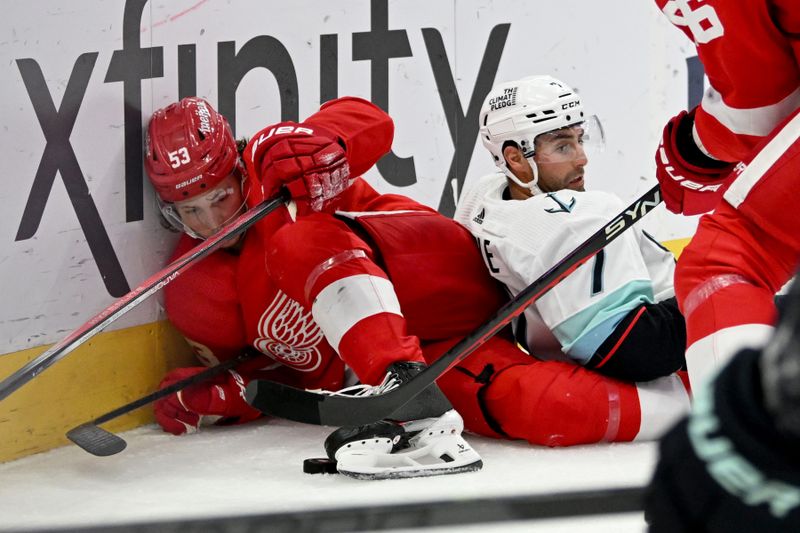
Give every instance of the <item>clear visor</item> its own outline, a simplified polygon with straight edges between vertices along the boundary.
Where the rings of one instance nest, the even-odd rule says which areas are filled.
[[[246,196],[243,192],[242,181],[238,172],[227,178],[218,186],[208,192],[190,199],[173,203],[162,202],[157,196],[159,208],[166,221],[174,228],[198,239],[206,239],[215,234],[246,210]]]
[[[602,152],[605,147],[605,140],[603,128],[596,116],[592,115],[583,122],[538,135],[534,141],[534,151],[525,154],[525,157],[534,157],[537,165],[555,164],[574,161],[581,158],[588,159],[594,153]]]

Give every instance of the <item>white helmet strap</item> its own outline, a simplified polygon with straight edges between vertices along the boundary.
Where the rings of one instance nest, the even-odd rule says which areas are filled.
[[[532,180],[526,183],[521,181],[506,164],[503,168],[508,179],[509,179],[522,188],[527,189],[531,192],[531,195],[541,194],[543,191],[538,186],[538,180],[539,176],[538,171],[538,167],[532,155],[530,157],[526,157],[526,159],[530,165],[532,170],[533,176]]]

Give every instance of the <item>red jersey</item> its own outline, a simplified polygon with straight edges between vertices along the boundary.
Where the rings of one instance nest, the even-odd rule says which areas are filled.
[[[795,0],[655,0],[658,6],[673,24],[695,42],[700,60],[703,64],[711,86],[707,91],[697,112],[695,121],[697,136],[705,151],[715,158],[731,162],[743,161],[754,147],[794,110],[800,107],[800,4]]]

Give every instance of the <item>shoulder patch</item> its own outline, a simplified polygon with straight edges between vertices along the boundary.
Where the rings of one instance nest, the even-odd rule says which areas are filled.
[[[576,198],[573,196],[567,204],[562,200],[554,193],[547,193],[547,197],[554,201],[558,207],[552,208],[546,208],[545,211],[549,213],[553,213],[564,212],[568,213],[572,211],[576,203]]]

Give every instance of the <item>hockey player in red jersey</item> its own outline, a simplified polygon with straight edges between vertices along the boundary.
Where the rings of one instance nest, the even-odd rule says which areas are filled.
[[[246,421],[259,416],[243,399],[243,387],[252,378],[269,378],[302,387],[338,390],[346,384],[345,363],[362,383],[377,385],[388,375],[394,382],[405,380],[425,366],[418,339],[406,333],[404,320],[390,283],[363,251],[369,247],[341,220],[321,211],[337,206],[353,212],[415,209],[421,217],[433,213],[406,198],[378,194],[362,180],[350,178],[364,172],[389,149],[393,131],[391,119],[371,103],[355,98],[343,98],[327,104],[305,122],[276,124],[256,134],[240,156],[227,122],[204,100],[190,97],[156,112],[148,127],[147,170],[160,199],[165,217],[187,233],[174,253],[181,254],[192,245],[192,237],[206,238],[245,208],[275,194],[286,185],[296,200],[266,217],[239,239],[234,240],[166,287],[167,313],[207,365],[251,347],[262,353],[241,368],[201,386],[188,388],[155,404],[157,419],[164,429],[177,434],[198,428],[202,416],[224,417],[226,421]],[[417,458],[430,446],[463,451],[452,462],[429,461],[396,469],[410,475],[461,472],[480,468],[480,458],[460,435],[464,423],[437,387],[431,386],[400,419],[422,436],[410,444]],[[336,283],[349,269],[365,274],[353,283],[335,287],[335,295],[322,294],[310,278],[297,285],[298,274],[306,265],[294,260],[294,249],[312,250],[333,245],[345,251],[313,270],[322,287]],[[201,369],[177,369],[164,378],[164,386]],[[478,296],[492,298],[480,285]],[[424,431],[434,426],[443,432]],[[340,472],[348,462],[340,461]]]
[[[202,261],[166,287],[166,309],[171,320],[195,348],[206,365],[252,347],[262,354],[226,377],[187,389],[156,404],[157,420],[167,432],[180,433],[197,428],[203,416],[221,416],[228,420],[249,420],[259,415],[240,399],[241,384],[257,378],[275,379],[297,387],[337,390],[348,384],[346,366],[368,387],[408,379],[421,370],[424,359],[433,360],[492,315],[505,297],[487,273],[470,234],[453,221],[403,196],[377,194],[360,176],[391,146],[392,119],[367,101],[348,97],[329,102],[302,124],[283,123],[265,128],[252,138],[241,159],[233,154],[233,137],[224,119],[205,101],[193,97],[156,112],[148,128],[147,170],[160,198],[165,216],[187,232],[175,250],[178,255],[193,245],[193,237],[205,238],[241,210],[244,198],[252,206],[285,185],[297,196],[289,205],[269,215],[240,238]],[[659,391],[639,390],[635,384],[614,380],[565,363],[536,361],[502,334],[490,340],[438,382],[471,432],[553,446],[655,438],[679,407],[664,401]],[[479,458],[460,437],[462,419],[433,387],[394,421],[335,431],[325,444],[330,456],[339,459],[339,470],[354,475],[364,474],[343,448],[364,435],[378,437],[388,448],[360,450],[360,457],[370,453],[378,467],[369,477],[430,474],[478,468]],[[440,429],[467,452],[455,461],[422,460],[418,453],[435,443],[432,430]],[[200,369],[179,369],[167,376],[165,384]],[[246,174],[243,188],[234,186]]]
[[[676,274],[676,291],[687,321],[688,342],[687,359],[692,383],[709,382],[695,389],[695,400],[691,416],[671,429],[660,444],[660,459],[646,498],[645,511],[652,532],[800,531],[800,482],[797,450],[800,437],[800,393],[798,335],[800,328],[800,284],[792,287],[780,325],[775,329],[774,295],[790,278],[800,258],[797,209],[800,186],[800,5],[791,0],[756,0],[745,2],[656,0],[659,7],[696,45],[711,85],[699,106],[668,121],[656,158],[657,172],[668,208],[677,213],[696,214],[714,209],[713,214],[702,216],[695,236],[680,258]]]
[[[657,174],[668,209],[676,213],[697,214],[715,209],[713,214],[702,217],[692,241],[683,252],[676,270],[676,293],[687,322],[687,361],[691,382],[698,384],[720,367],[743,345],[757,345],[767,338],[775,319],[774,294],[789,280],[800,255],[797,208],[800,197],[800,118],[797,111],[800,106],[800,7],[794,0],[763,0],[746,2],[655,0],[668,19],[694,41],[711,85],[700,104],[688,113],[682,112],[667,123],[656,157]]]

